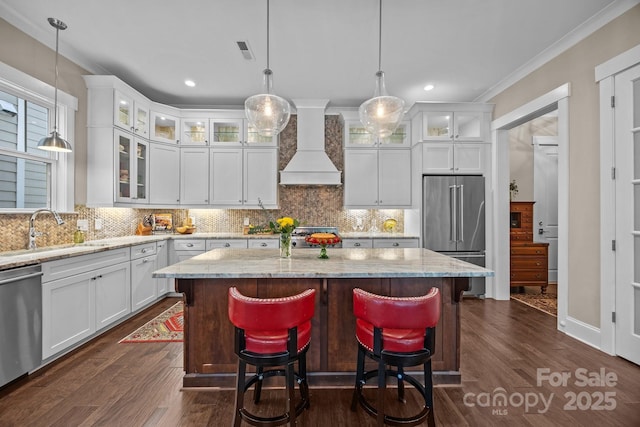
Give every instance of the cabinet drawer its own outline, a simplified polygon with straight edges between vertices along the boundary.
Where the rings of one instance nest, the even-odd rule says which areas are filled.
[[[148,256],[155,255],[157,250],[156,247],[156,242],[151,243],[132,246],[131,249],[131,259],[134,260],[144,257]]]
[[[511,269],[532,269],[536,270],[541,269],[547,269],[547,258],[543,257],[534,256],[530,257],[525,257],[515,256],[511,258]]]
[[[248,246],[247,239],[217,239],[213,240],[206,240],[206,251],[219,248],[237,248],[246,249]]]
[[[511,246],[511,255],[537,255],[546,256],[547,252],[547,246]]]
[[[373,239],[373,247],[376,248],[418,248],[418,239]]]
[[[74,275],[95,270],[96,269],[123,262],[129,262],[130,258],[130,252],[129,247],[109,250],[86,255],[82,255],[54,261],[42,263],[43,283],[60,279]]]
[[[547,283],[547,271],[525,270],[511,270],[511,282],[542,282]]]
[[[533,232],[518,232],[512,231],[510,236],[510,240],[515,241],[524,241],[529,242],[533,240]]]
[[[373,246],[373,240],[371,239],[343,239],[342,244],[343,248],[372,248]]]
[[[248,247],[254,249],[268,249],[279,248],[279,239],[248,239]]]
[[[206,247],[206,240],[202,239],[179,239],[174,241],[174,250],[179,251],[205,251]]]

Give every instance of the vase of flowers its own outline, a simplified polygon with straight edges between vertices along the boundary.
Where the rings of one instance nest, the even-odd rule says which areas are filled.
[[[299,224],[299,220],[289,217],[283,217],[276,220],[276,222],[270,222],[269,225],[270,229],[275,233],[280,234],[280,258],[290,258],[292,245],[291,235],[293,231]]]
[[[516,197],[518,193],[518,186],[516,181],[515,179],[511,181],[509,186],[510,194],[510,201],[515,200]]]

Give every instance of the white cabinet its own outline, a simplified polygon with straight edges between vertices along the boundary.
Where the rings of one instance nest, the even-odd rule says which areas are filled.
[[[342,244],[343,248],[373,248],[373,239],[367,238],[346,238],[342,240]]]
[[[345,154],[345,174],[344,207],[348,209],[385,208],[402,208],[411,206],[411,151],[407,149],[400,150],[384,149],[346,149]]]
[[[134,312],[145,307],[157,299],[157,289],[156,284],[151,275],[157,268],[156,242],[150,244],[140,245],[131,247],[131,305]]]
[[[95,332],[131,313],[130,300],[129,247],[42,263],[43,279],[42,287],[43,295],[43,360],[53,356],[92,336]]]
[[[173,115],[167,114],[163,112],[151,111],[150,116],[151,120],[150,133],[150,139],[154,141],[168,143],[178,144],[180,141],[180,119]]]
[[[402,121],[394,132],[390,137],[381,139],[375,137],[366,131],[359,119],[353,119],[348,115],[342,114],[345,118],[344,127],[344,142],[345,148],[362,148],[378,146],[388,148],[406,148],[411,145],[410,130],[411,128],[410,121]]]
[[[245,148],[241,149],[219,148],[212,148],[210,152],[211,156],[210,191],[210,204],[216,207],[241,208],[259,208],[259,199],[265,208],[277,208],[277,179],[278,151],[274,148]]]
[[[149,149],[150,153],[149,168],[149,198],[150,204],[159,205],[176,205],[180,203],[180,147],[173,145],[154,143],[150,143]]]
[[[183,146],[204,146],[208,145],[210,136],[209,131],[209,118],[182,118],[180,127],[182,134],[180,138],[180,144]]]
[[[206,250],[208,251],[213,249],[224,248],[228,249],[232,248],[239,249],[247,249],[248,247],[247,239],[207,239],[206,242]]]
[[[484,140],[485,132],[485,123],[483,111],[425,111],[417,118],[413,120],[421,120],[419,137],[421,141],[433,140],[432,141],[452,140],[457,141],[480,141]]]
[[[279,248],[279,238],[268,239],[264,239],[252,238],[248,240],[248,249],[270,249]]]
[[[96,332],[124,317],[131,312],[131,308],[130,291],[131,287],[130,277],[130,263],[123,263],[104,268],[94,272],[95,289],[96,313]]]
[[[373,248],[419,248],[419,242],[418,238],[373,238]]]
[[[156,242],[156,268],[161,269],[169,265],[169,246],[167,240],[164,240]],[[167,278],[156,278],[152,280],[154,280],[156,284],[157,292],[157,296],[161,297],[168,293],[172,291],[173,287],[173,279]]]
[[[142,99],[127,95],[119,90],[114,90],[114,109],[113,124],[121,128],[140,136],[144,138],[149,138],[149,104]]]
[[[192,258],[194,256],[204,253],[206,249],[206,240],[202,239],[177,239],[172,241],[173,245],[173,250],[170,256],[172,264]]]
[[[485,168],[485,160],[487,145],[480,143],[423,143],[422,157],[423,173],[436,174],[480,174],[484,172]]]
[[[180,205],[207,205],[209,202],[209,190],[210,156],[208,147],[181,147],[180,152]]]
[[[267,137],[261,135],[252,127],[248,123],[246,119],[239,117],[234,118],[215,118],[210,120],[210,130],[211,134],[210,141],[210,145],[236,147],[246,145],[244,146],[277,147],[277,136]]]
[[[148,204],[149,200],[148,196],[149,168],[149,143],[128,133],[118,130],[114,130],[114,146],[117,169],[115,178],[117,182],[115,202],[133,204]],[[105,180],[110,177],[104,177]]]

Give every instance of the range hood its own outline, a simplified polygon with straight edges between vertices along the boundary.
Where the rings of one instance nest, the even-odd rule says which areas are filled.
[[[297,150],[288,164],[280,173],[280,185],[341,185],[341,173],[333,164],[325,151],[325,109],[329,99],[293,99],[297,112]]]

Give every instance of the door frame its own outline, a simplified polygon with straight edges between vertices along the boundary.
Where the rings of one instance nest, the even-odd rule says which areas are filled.
[[[508,186],[510,169],[509,162],[509,143],[508,130],[557,109],[558,113],[558,260],[558,328],[564,330],[567,324],[568,298],[568,235],[569,213],[568,199],[569,167],[569,108],[570,84],[567,83],[523,105],[493,121],[491,126],[492,140],[492,202],[487,204],[493,212],[487,212],[488,218],[492,218],[487,235],[493,248],[491,264],[494,269],[495,277],[487,282],[487,296],[499,300],[508,300],[510,295],[509,277],[510,273],[509,200]]]
[[[615,252],[612,248],[612,242],[615,238],[615,221],[616,215],[615,206],[615,182],[613,178],[615,145],[614,112],[611,101],[614,94],[614,81],[615,75],[640,63],[640,44],[599,65],[595,69],[595,81],[599,84],[600,100],[600,245],[600,269],[601,273],[600,306],[600,349],[611,355],[615,355],[615,339],[616,331],[612,316],[616,309],[615,298],[616,285],[615,258]]]

